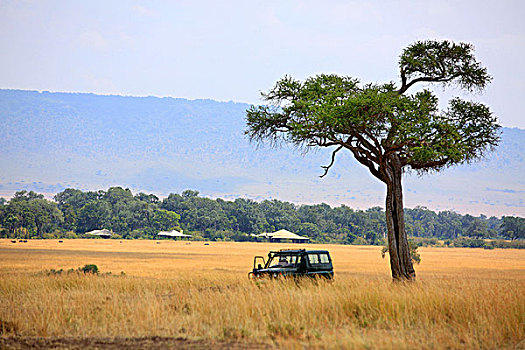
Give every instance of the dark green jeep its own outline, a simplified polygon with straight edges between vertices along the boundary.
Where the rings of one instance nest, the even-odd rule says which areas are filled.
[[[261,256],[254,257],[254,266],[252,271],[248,274],[250,278],[260,278],[299,277],[303,276],[312,277],[322,277],[328,279],[333,279],[333,269],[332,260],[328,251],[324,250],[308,250],[303,249],[299,250],[291,250],[269,251],[267,261]]]

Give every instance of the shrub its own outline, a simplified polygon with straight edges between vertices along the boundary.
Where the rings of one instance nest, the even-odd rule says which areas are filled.
[[[437,246],[442,246],[442,245],[439,240],[435,237],[412,237],[409,239],[415,243],[418,247]]]
[[[0,238],[9,238],[9,232],[7,228],[1,228],[0,226]]]
[[[86,264],[85,266],[80,269],[80,270],[86,274],[89,273],[94,274],[98,274],[99,272],[98,266],[94,264]]]
[[[478,248],[483,248],[486,242],[482,239],[476,239],[464,237],[460,237],[453,240],[453,246],[456,247]]]
[[[525,241],[521,240],[516,240],[510,241],[499,239],[501,240],[494,240],[486,242],[486,246],[490,246],[492,248],[501,248],[520,249],[525,249]]]
[[[75,232],[71,231],[66,231],[68,232],[64,232],[61,236],[63,237],[62,238],[70,239],[74,239],[78,238],[77,234]]]
[[[409,249],[410,257],[413,263],[420,264],[421,260],[421,258],[419,252],[417,251],[418,247],[418,246],[414,241],[410,240],[408,240]]]
[[[368,243],[366,239],[362,237],[358,237],[351,243],[354,245],[368,245]]]
[[[380,246],[387,244],[387,242],[386,238],[380,237],[381,238],[376,238],[373,243],[373,245],[377,245]]]
[[[52,269],[49,270],[45,272],[48,275],[59,275],[63,273],[65,271],[62,269],[58,270]]]
[[[83,267],[79,267],[76,269],[71,268],[67,270],[62,269],[56,269],[44,270],[38,274],[43,274],[48,276],[57,275],[69,275],[74,274],[78,275],[87,274],[91,274],[101,276],[99,273],[100,272],[98,266],[94,264],[87,264]],[[112,272],[107,272],[101,275],[103,276],[124,276],[127,274],[122,270],[119,275],[113,275]]]
[[[42,238],[45,239],[55,239],[58,237],[53,233],[44,233],[43,235],[42,233]]]
[[[409,252],[412,263],[419,264],[420,264],[421,260],[421,258],[419,252],[417,251],[418,247],[418,246],[415,242],[410,239],[408,241],[409,248]],[[389,248],[385,245],[382,249],[381,251],[381,255],[383,259],[384,259],[387,252],[389,252]]]
[[[143,238],[145,234],[143,229],[136,229],[132,231],[130,231],[132,232],[124,236],[126,236],[126,238],[137,239]]]

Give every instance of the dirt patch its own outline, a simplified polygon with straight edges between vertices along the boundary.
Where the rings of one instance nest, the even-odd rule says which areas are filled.
[[[272,348],[266,345],[235,342],[228,342],[197,340],[190,340],[182,338],[158,337],[122,338],[79,338],[73,337],[67,338],[45,337],[0,337],[0,349],[18,350],[33,349],[61,349],[76,350],[87,349],[110,350],[127,350],[144,349],[148,350],[163,349],[232,349],[238,350],[257,349],[268,349]]]

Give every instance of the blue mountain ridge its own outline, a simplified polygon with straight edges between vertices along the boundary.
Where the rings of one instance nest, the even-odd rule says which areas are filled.
[[[334,205],[345,204],[360,209],[384,203],[384,186],[350,156],[341,152],[327,177],[320,179],[321,167],[329,162],[331,149],[306,152],[287,146],[276,148],[250,143],[244,134],[246,104],[208,100],[189,100],[178,98],[111,96],[80,93],[58,93],[0,89],[1,154],[0,159],[0,195],[9,196],[17,190],[32,190],[50,195],[69,187],[84,189],[103,189],[116,185],[163,196],[190,188],[212,197],[232,198],[243,197],[259,200],[276,198],[299,203],[326,203]],[[496,151],[480,162],[448,169],[440,173],[422,177],[412,174],[404,178],[406,206],[423,205],[435,210],[450,209],[474,214],[499,215],[524,215],[525,169],[523,157],[525,130],[503,127],[501,141]]]

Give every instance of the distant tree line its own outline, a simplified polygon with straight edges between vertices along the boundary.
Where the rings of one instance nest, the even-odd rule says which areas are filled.
[[[179,194],[171,194],[163,200],[152,194],[141,193],[134,195],[130,190],[112,186],[106,191],[83,191],[76,189],[67,189],[55,195],[54,201],[48,200],[41,194],[24,191],[17,192],[10,200],[0,199],[0,236],[14,238],[70,238],[81,237],[85,232],[104,228],[113,231],[118,238],[132,239],[143,238],[154,238],[159,231],[177,229],[190,233],[197,239],[246,241],[255,239],[251,234],[276,231],[283,228],[308,237],[315,243],[367,244],[384,244],[386,229],[384,210],[378,206],[365,210],[356,210],[344,205],[333,207],[326,204],[300,205],[278,200],[265,200],[261,202],[241,198],[231,201],[201,197],[198,191],[187,190]],[[480,239],[525,239],[525,218],[506,216],[499,218],[482,216],[462,215],[452,211],[435,212],[423,207],[405,210],[407,234],[420,242],[432,242],[427,239],[454,240],[465,246],[472,243],[465,243],[465,238]]]

